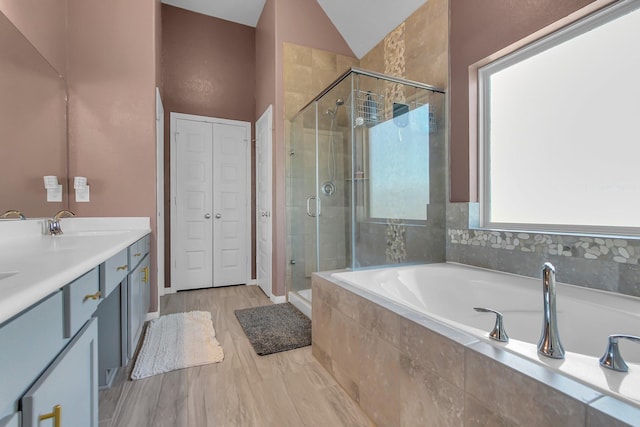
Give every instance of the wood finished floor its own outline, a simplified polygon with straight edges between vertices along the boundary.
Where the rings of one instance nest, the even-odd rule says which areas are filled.
[[[217,338],[224,350],[225,360],[220,363],[179,370],[135,381],[128,380],[129,366],[126,373],[122,370],[111,389],[100,392],[100,427],[146,427],[271,426],[374,426],[343,390],[312,356],[310,347],[264,356],[257,356],[234,315],[235,309],[272,304],[257,286],[239,286],[183,292],[161,297],[161,314],[198,310],[211,312]]]

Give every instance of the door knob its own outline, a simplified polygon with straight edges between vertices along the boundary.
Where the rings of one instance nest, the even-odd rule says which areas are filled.
[[[215,218],[219,219],[221,218],[221,214],[220,213],[216,213],[215,216]]]
[[[209,219],[211,218],[211,214],[210,213],[206,213],[204,216],[205,219]]]

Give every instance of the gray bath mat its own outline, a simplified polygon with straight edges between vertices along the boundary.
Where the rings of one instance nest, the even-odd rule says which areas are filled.
[[[261,356],[311,345],[311,320],[289,303],[284,303],[237,310],[235,314],[244,331],[257,354]]]

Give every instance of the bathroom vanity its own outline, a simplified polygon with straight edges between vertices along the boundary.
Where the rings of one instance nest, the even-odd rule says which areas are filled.
[[[57,236],[44,235],[42,221],[0,222],[0,427],[57,425],[74,426],[98,426],[98,387],[108,387],[119,368],[125,366],[132,357],[139,339],[149,306],[150,295],[149,266],[150,231],[148,218],[69,218],[61,221],[64,234]]]

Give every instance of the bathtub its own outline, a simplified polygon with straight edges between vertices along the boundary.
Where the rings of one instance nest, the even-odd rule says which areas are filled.
[[[622,354],[629,367],[629,372],[622,373],[599,367],[599,360],[606,348],[608,335],[618,333],[640,336],[640,298],[628,297],[617,294],[558,283],[557,296],[558,326],[561,340],[566,352],[565,359],[555,360],[537,354],[537,345],[542,327],[542,280],[450,263],[331,273],[331,278],[378,296],[391,303],[405,307],[502,349],[529,359],[540,365],[562,373],[602,392],[640,407],[640,345],[622,340],[619,345]],[[511,339],[507,344],[489,339],[488,333],[493,327],[496,317],[490,313],[477,313],[473,307],[491,308],[503,312],[506,331]]]

